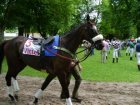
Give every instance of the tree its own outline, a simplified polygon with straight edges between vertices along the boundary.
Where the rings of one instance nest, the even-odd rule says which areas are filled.
[[[72,26],[81,22],[83,15],[88,12],[87,11],[87,9],[83,8],[87,6],[85,4],[85,0],[42,0],[16,0],[14,1],[12,0],[8,2],[5,1],[1,2],[1,6],[3,6],[4,11],[1,11],[2,18],[0,18],[1,22],[1,24],[4,23],[2,27],[4,26],[4,28],[2,28],[4,33],[5,28],[7,29],[14,28],[18,29],[19,33],[19,35],[23,35],[25,33],[36,32],[34,31],[38,32],[44,37],[47,35],[45,34],[54,35],[58,33],[62,33],[65,31],[66,31]],[[93,9],[90,5],[89,7],[89,11],[92,11]]]
[[[46,36],[46,32],[47,33],[51,35],[55,35],[56,33],[61,32],[66,30],[72,25],[74,21],[72,21],[73,15],[74,14],[76,14],[75,9],[80,2],[80,0],[74,1],[76,0],[23,0],[16,0],[15,4],[11,10],[10,9],[9,15],[12,15],[13,17],[9,19],[8,19],[10,23],[14,23],[15,24],[10,24],[11,27],[18,27],[20,33],[21,30],[20,36],[21,34],[22,36],[24,31],[25,33],[25,30],[30,31],[31,29],[36,30],[44,37]]]
[[[106,34],[110,34],[114,36],[116,36],[123,39],[130,37],[133,34],[135,34],[135,26],[133,22],[133,13],[132,9],[134,9],[133,2],[134,4],[135,0],[104,0],[102,1],[101,10],[102,17],[101,28],[102,32]],[[133,33],[132,31],[133,29]]]
[[[0,3],[0,42],[3,41],[4,37],[4,31],[8,22],[7,17],[8,13],[10,9],[10,6],[16,1],[12,0],[2,0]]]

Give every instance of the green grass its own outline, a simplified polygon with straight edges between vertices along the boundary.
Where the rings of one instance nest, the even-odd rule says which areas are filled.
[[[129,56],[125,56],[125,51],[123,51],[125,50],[121,51],[122,57],[119,58],[119,63],[112,63],[112,52],[109,54],[108,59],[106,63],[101,63],[101,57],[100,52],[96,51],[95,50],[95,55],[91,57],[84,62],[82,63],[84,70],[81,72],[83,79],[97,81],[105,81],[122,82],[139,82],[140,80],[140,71],[138,71],[136,63],[136,59],[137,58],[133,57],[133,61],[128,60],[130,59]]]
[[[108,59],[106,63],[101,63],[101,56],[99,51],[95,50],[95,55],[91,56],[83,62],[81,63],[83,68],[82,72],[81,70],[81,75],[84,81],[85,80],[97,81],[112,82],[140,82],[140,71],[138,71],[137,66],[136,59],[137,58],[133,57],[133,61],[128,60],[130,59],[129,56],[125,56],[125,50],[123,50],[121,51],[122,57],[119,58],[119,63],[112,63],[112,52],[108,55]],[[22,75],[32,76],[39,77],[46,77],[47,75],[46,73],[37,71],[29,67],[27,67],[19,74]],[[4,60],[3,67],[3,71],[7,70],[7,65]],[[80,54],[79,57],[80,58],[84,55],[82,54]]]

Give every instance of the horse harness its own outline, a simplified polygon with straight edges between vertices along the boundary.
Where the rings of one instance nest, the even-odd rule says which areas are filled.
[[[54,49],[62,51],[68,53],[72,58],[67,57],[57,53],[54,53],[51,51],[52,50],[46,47],[45,46],[45,45],[49,45],[50,44],[54,41],[54,37],[52,36],[51,36],[47,38],[36,38],[32,37],[33,41],[33,44],[38,45],[42,46],[41,47],[41,52],[44,52],[44,50],[48,50],[51,54],[52,53],[57,56],[61,58],[71,62],[72,67],[74,67],[80,63],[81,62],[82,62],[88,58],[91,53],[91,49],[90,51],[87,55],[83,57],[79,60],[78,61],[77,54],[78,54],[83,52],[89,48],[85,48],[85,49],[78,52],[74,54],[72,52],[65,48],[56,46],[53,46]],[[41,58],[45,56],[41,54]]]

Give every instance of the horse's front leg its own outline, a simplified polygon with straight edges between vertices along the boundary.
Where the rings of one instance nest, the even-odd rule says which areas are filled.
[[[68,76],[69,80],[71,76],[71,73],[75,79],[75,83],[74,88],[72,94],[72,101],[77,102],[81,103],[79,102],[83,101],[79,98],[78,94],[78,90],[80,86],[82,80],[78,69],[74,68],[73,68]],[[61,94],[60,98],[61,96],[61,100],[62,99],[66,98],[64,91],[62,90]],[[69,84],[68,85],[69,87]]]
[[[69,74],[67,73],[66,73],[62,72],[64,73],[59,73],[59,75],[57,75],[59,80],[62,87],[62,89],[66,97],[66,105],[73,105],[71,100],[69,92],[68,87],[70,80],[67,75]]]
[[[79,70],[75,69],[71,71],[73,76],[75,79],[75,83],[74,88],[72,93],[72,97],[73,101],[79,102],[83,101],[79,98],[78,94],[78,90],[80,86],[82,80],[80,75]]]
[[[62,99],[66,99],[65,93],[63,89],[62,89],[60,97]],[[67,77],[69,80],[70,81],[71,79],[71,74],[70,72],[67,76]],[[69,87],[70,82],[69,81],[68,86]]]
[[[38,104],[38,100],[43,94],[43,92],[45,89],[49,84],[56,76],[51,74],[49,74],[43,83],[40,89],[38,89],[38,90],[35,94],[35,98],[33,102],[33,104],[36,104],[34,105]]]

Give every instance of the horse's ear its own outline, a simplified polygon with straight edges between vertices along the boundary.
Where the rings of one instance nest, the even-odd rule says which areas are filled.
[[[88,13],[87,16],[87,22],[90,21],[90,17]]]

